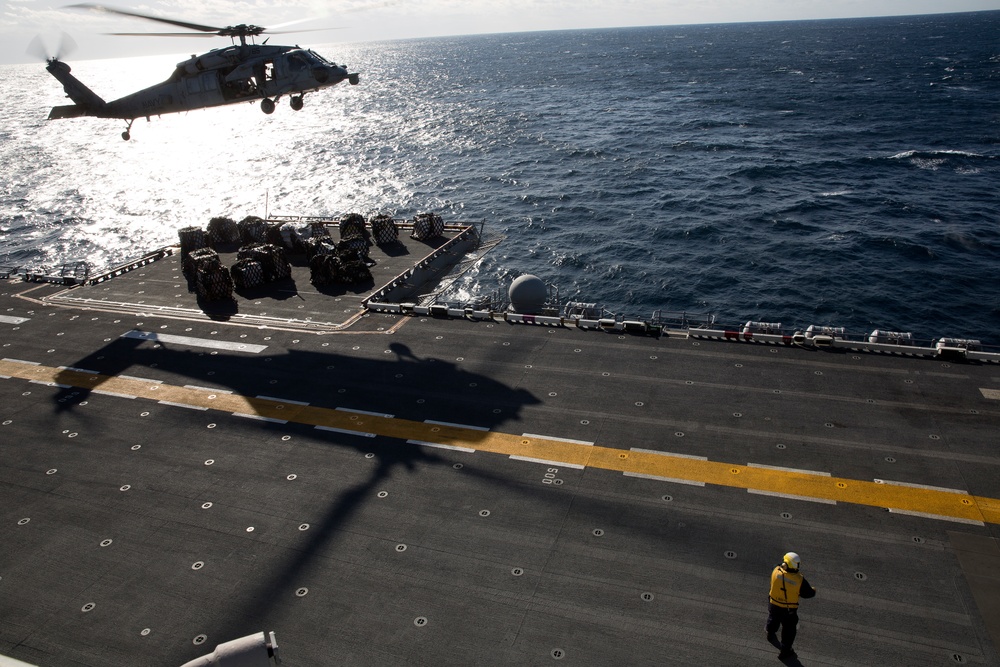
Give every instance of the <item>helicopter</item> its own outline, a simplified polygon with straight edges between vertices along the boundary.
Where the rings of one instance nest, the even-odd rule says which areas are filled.
[[[48,119],[67,119],[87,116],[125,120],[127,125],[121,137],[128,142],[133,121],[140,118],[244,102],[258,102],[265,115],[273,113],[280,98],[285,95],[290,96],[290,107],[297,111],[303,109],[303,95],[347,80],[352,85],[359,84],[359,74],[348,72],[345,66],[335,64],[312,50],[293,46],[267,45],[268,37],[259,45],[253,39],[269,31],[264,27],[245,24],[222,27],[207,26],[88,3],[69,5],[69,8],[92,10],[169,24],[187,29],[194,32],[150,33],[111,33],[132,36],[220,36],[232,38],[231,46],[211,50],[178,63],[173,73],[163,82],[109,102],[104,100],[71,74],[71,67],[61,60],[61,52],[53,56],[42,55],[46,61],[46,70],[59,81],[74,104],[52,107]]]

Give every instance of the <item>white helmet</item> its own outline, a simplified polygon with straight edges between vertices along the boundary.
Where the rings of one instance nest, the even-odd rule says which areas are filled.
[[[800,566],[800,558],[798,554],[794,552],[788,552],[783,556],[783,561],[788,571],[795,572],[799,570]]]

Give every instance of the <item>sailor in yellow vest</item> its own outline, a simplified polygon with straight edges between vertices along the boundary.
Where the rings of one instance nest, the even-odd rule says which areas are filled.
[[[792,648],[796,633],[796,628],[798,620],[797,613],[800,598],[813,598],[816,592],[799,571],[800,567],[800,558],[797,553],[789,552],[784,555],[782,563],[775,567],[771,575],[769,598],[769,612],[766,624],[766,637],[773,644],[777,643],[776,631],[781,627],[781,638],[779,660],[796,656]]]

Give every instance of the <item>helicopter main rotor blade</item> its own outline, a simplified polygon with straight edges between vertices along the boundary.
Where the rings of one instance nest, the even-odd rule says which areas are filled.
[[[83,9],[103,12],[148,20],[167,24],[202,32],[213,33],[218,33],[222,28],[169,19],[160,17],[106,6],[92,3],[80,3],[67,6],[69,8]]]
[[[112,36],[142,36],[140,37],[153,36],[181,37],[196,38],[206,38],[216,37],[217,33],[195,33],[181,32],[167,33],[145,32],[116,32],[112,33],[103,33],[101,34]]]
[[[263,34],[272,35],[294,34],[305,32],[317,32],[333,30],[345,30],[349,28],[345,27],[328,27],[326,28],[304,29],[282,31],[266,30]]]

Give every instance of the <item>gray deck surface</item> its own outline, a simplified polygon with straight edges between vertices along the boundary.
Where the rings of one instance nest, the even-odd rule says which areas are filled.
[[[804,574],[820,592],[802,605],[797,648],[801,665],[998,665],[998,526],[891,512],[876,505],[755,494],[737,485],[695,485],[631,476],[598,464],[579,468],[513,459],[502,449],[539,436],[593,443],[594,451],[645,449],[706,458],[745,471],[748,463],[816,471],[847,480],[886,480],[960,490],[986,501],[1000,497],[1000,402],[981,389],[1000,390],[1000,367],[740,343],[626,336],[594,331],[371,314],[344,332],[323,335],[91,304],[90,309],[41,303],[60,287],[13,282],[0,285],[0,358],[133,379],[164,392],[275,397],[291,416],[285,423],[81,386],[72,371],[60,371],[64,388],[13,376],[0,383],[0,654],[39,665],[180,665],[231,639],[263,630],[276,630],[285,665],[778,665],[763,632],[769,571],[789,549],[802,554]],[[154,276],[175,270],[176,257],[104,283],[124,303],[143,290],[198,315],[193,296]],[[427,419],[459,425],[470,452],[415,444],[384,434],[397,423],[416,433]],[[300,404],[354,410],[360,434],[320,429],[295,411]],[[297,281],[301,302],[264,295],[265,314],[313,302]],[[158,342],[125,336],[133,331],[186,337]],[[328,296],[313,318],[344,308]]]

